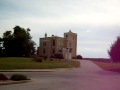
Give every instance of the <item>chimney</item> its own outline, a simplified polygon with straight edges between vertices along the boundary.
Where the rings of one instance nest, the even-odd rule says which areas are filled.
[[[47,33],[45,33],[45,39],[47,37]]]

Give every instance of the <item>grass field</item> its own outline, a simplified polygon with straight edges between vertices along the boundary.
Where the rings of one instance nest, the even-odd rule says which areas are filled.
[[[113,71],[120,72],[120,63],[108,62],[103,62],[97,61],[93,61],[95,64],[104,69],[107,70]]]
[[[77,67],[75,68],[80,67],[80,62],[76,61],[72,61],[71,65],[67,64],[69,63],[64,60],[52,60],[54,61],[47,60],[43,60],[43,62],[37,62],[35,61],[31,58],[23,58],[13,57],[10,57],[6,58],[0,58],[0,68],[1,70],[6,69],[48,69],[63,68],[70,68]]]

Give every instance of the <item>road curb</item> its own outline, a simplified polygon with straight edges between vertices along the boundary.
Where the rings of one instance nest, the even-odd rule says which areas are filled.
[[[2,81],[1,80],[0,85],[5,85],[16,84],[25,83],[32,82],[32,80],[27,80],[15,81],[9,80],[7,81]]]
[[[75,69],[73,68],[70,68],[66,69],[23,69],[19,70],[21,69],[15,70],[0,70],[0,72],[50,72],[61,71],[65,71]]]
[[[1,72],[54,72],[52,71],[38,71],[34,70],[36,71],[30,70],[4,70],[0,71]]]

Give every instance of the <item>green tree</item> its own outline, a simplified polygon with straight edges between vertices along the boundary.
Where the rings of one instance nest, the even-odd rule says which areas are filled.
[[[34,45],[35,47],[35,42],[33,41],[31,36],[30,33],[31,30],[28,28],[29,29],[25,29],[19,26],[16,26],[12,29],[14,30],[13,33],[10,31],[6,31],[3,35],[4,44],[3,45],[5,49],[5,55],[8,56],[22,57],[23,56],[28,57],[33,54],[34,54],[35,50],[35,49]]]
[[[120,36],[116,38],[118,39],[111,45],[109,51],[108,49],[108,53],[111,59],[115,62],[120,62]]]
[[[83,57],[81,55],[77,55],[77,59],[82,59]]]
[[[3,44],[2,46],[3,41],[1,37],[0,40],[0,58],[3,54]]]
[[[13,39],[12,32],[10,31],[5,31],[7,32],[3,33],[3,43],[4,41],[3,46],[5,48],[4,51],[4,56],[11,56],[13,53],[13,46],[14,48],[13,43]]]

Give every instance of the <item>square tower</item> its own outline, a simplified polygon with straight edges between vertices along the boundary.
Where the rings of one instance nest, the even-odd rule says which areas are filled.
[[[72,57],[76,57],[77,52],[76,54],[77,50],[77,34],[72,32],[71,30],[68,32],[64,33],[65,43],[65,48],[70,48],[71,49]]]

